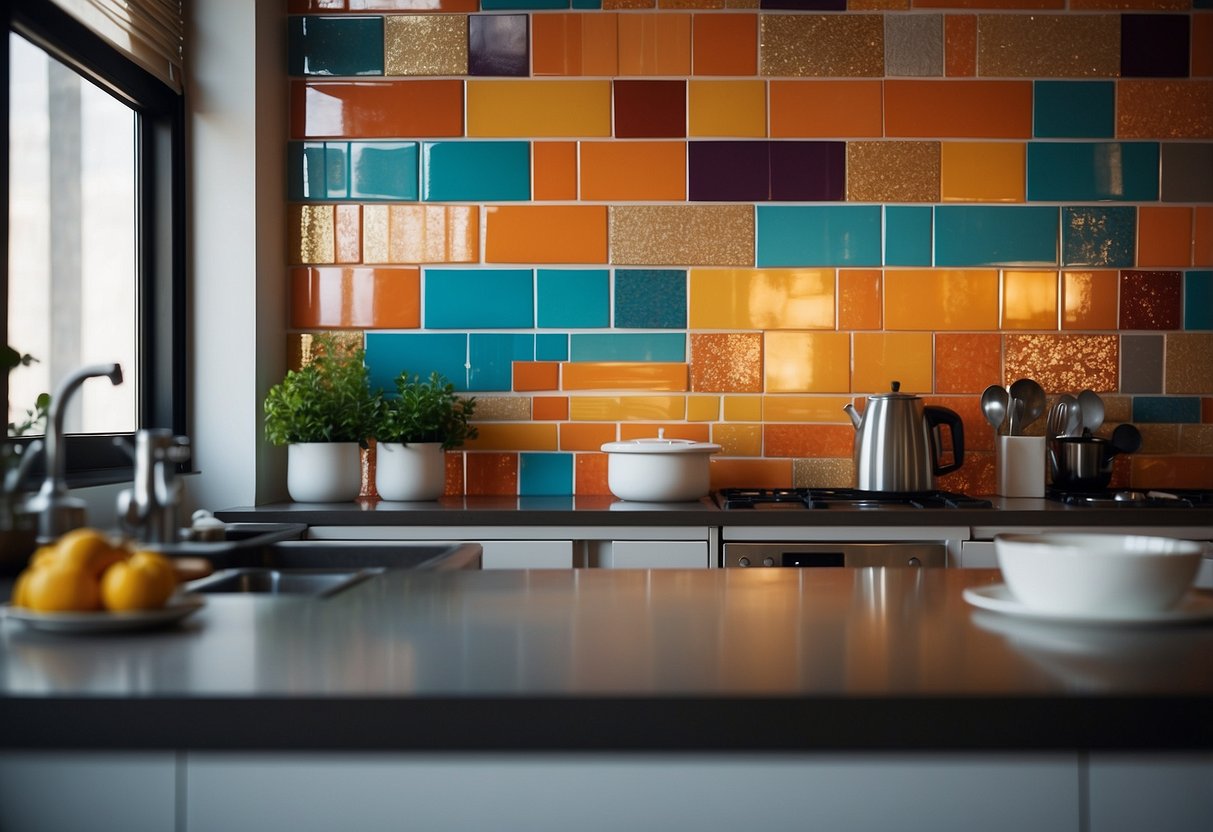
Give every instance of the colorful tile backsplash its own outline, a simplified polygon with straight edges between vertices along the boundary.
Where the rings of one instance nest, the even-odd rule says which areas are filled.
[[[292,353],[317,329],[339,329],[364,340],[373,384],[389,389],[398,372],[438,372],[478,399],[479,437],[448,457],[448,493],[550,495],[607,493],[604,442],[657,434],[715,441],[724,449],[712,462],[713,486],[852,486],[852,430],[842,406],[892,384],[960,412],[966,426],[967,462],[940,487],[985,494],[994,490],[993,435],[977,404],[984,386],[1032,376],[1053,396],[1091,388],[1105,396],[1109,426],[1133,420],[1146,436],[1142,451],[1117,467],[1114,485],[1213,488],[1213,10],[1207,0],[442,0],[289,0],[288,246]]]

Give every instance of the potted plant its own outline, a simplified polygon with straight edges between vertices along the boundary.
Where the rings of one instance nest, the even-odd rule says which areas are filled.
[[[445,451],[461,446],[465,440],[477,437],[477,429],[468,423],[475,409],[475,398],[461,398],[451,383],[435,371],[427,380],[402,372],[395,380],[396,396],[384,398],[380,407],[374,435],[376,439],[376,489],[382,499],[403,501],[434,500],[443,494],[445,482]]]
[[[8,422],[6,438],[0,443],[0,463],[2,467],[2,490],[0,494],[0,574],[15,574],[22,569],[35,547],[36,527],[35,516],[23,511],[21,507],[27,495],[22,491],[24,475],[41,448],[42,442],[38,438],[26,445],[11,441],[28,433],[39,433],[44,430],[51,397],[44,392],[37,396],[33,409],[26,409],[21,421]],[[37,363],[37,359],[28,354],[23,354],[7,344],[0,351],[0,364],[7,375],[18,367]]]
[[[288,491],[292,499],[301,502],[337,502],[357,499],[361,489],[361,449],[366,448],[376,420],[380,397],[370,390],[364,348],[344,346],[330,334],[315,338],[313,359],[300,369],[287,372],[282,382],[271,388],[264,402],[266,438],[274,445],[288,445]]]

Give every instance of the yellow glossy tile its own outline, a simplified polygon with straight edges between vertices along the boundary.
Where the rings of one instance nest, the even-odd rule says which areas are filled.
[[[932,336],[930,332],[918,333],[854,333],[854,368],[852,388],[855,393],[868,393],[889,392],[893,380],[901,381],[901,391],[916,393],[930,392],[932,386]]]
[[[1062,330],[1115,330],[1118,325],[1118,298],[1119,274],[1115,271],[1065,271],[1062,275],[1062,305],[1061,326]]]
[[[564,451],[599,451],[602,445],[608,442],[615,441],[617,437],[617,429],[614,423],[569,423],[560,425],[560,449]]]
[[[697,391],[738,392],[762,392],[762,333],[731,332],[727,333],[691,333],[690,339],[691,355],[691,389]]]
[[[999,283],[997,270],[912,269],[908,270],[886,270],[884,276],[884,318],[886,330],[997,330],[999,323]]]
[[[723,416],[726,421],[733,422],[752,422],[761,421],[763,396],[754,396],[725,396],[723,400]]]
[[[1197,394],[1208,395],[1213,389],[1213,333],[1171,333],[1166,336],[1166,357],[1165,392],[1169,394]]]
[[[1038,381],[1046,391],[1071,391],[1089,389],[1100,392],[1117,390],[1119,381],[1119,337],[1115,335],[1041,334],[1007,334],[1004,340],[1004,384],[1019,378],[1030,377]]]
[[[1120,71],[1120,16],[1113,14],[981,14],[978,20],[977,65],[979,76],[994,77],[1117,77]]]
[[[1015,203],[1024,202],[1026,176],[1025,145],[1017,142],[942,142],[940,157],[940,192],[942,201],[1008,202]]]
[[[829,332],[795,332],[775,331],[764,334],[764,367],[765,389],[768,393],[837,393],[850,391],[850,337],[847,333]]]
[[[691,425],[683,423],[638,423],[623,423],[619,427],[619,435],[621,440],[663,437],[674,439],[686,439],[699,442],[705,442],[710,441],[710,426],[701,424]]]
[[[833,269],[691,269],[689,320],[693,329],[835,329],[835,274]]]
[[[468,17],[461,14],[421,14],[417,15],[388,15],[383,18],[384,36],[384,74],[388,76],[443,76],[467,74],[468,60]]]
[[[880,329],[882,325],[882,272],[878,269],[840,269],[838,275],[837,299],[838,327],[842,331]]]
[[[1058,273],[1053,271],[1005,271],[1003,275],[1003,304],[1002,329],[1054,330],[1058,329],[1059,286]]]
[[[470,439],[465,443],[466,450],[538,451],[559,449],[558,428],[556,424],[546,423],[483,423],[477,422],[478,438]]]
[[[561,388],[565,390],[617,390],[686,391],[688,386],[687,364],[681,363],[638,362],[568,362],[561,365]]]
[[[288,244],[291,264],[331,264],[335,262],[334,223],[334,206],[330,205],[289,205],[287,210],[289,229]]]
[[[479,258],[479,209],[475,206],[395,204],[387,205],[363,205],[363,257],[365,263],[436,263],[477,262]]]
[[[847,143],[846,154],[847,178],[847,200],[855,202],[938,202],[940,192],[940,143],[932,141],[855,141]]]
[[[335,207],[334,228],[334,255],[336,263],[349,264],[358,263],[362,261],[361,242],[361,206],[356,204],[340,204]]]
[[[691,15],[683,13],[621,14],[618,22],[619,74],[625,76],[685,76],[691,73]]]
[[[884,17],[878,14],[815,15],[809,14],[764,14],[760,16],[759,73],[765,76],[790,77],[827,77],[838,78],[879,77],[884,75]]]
[[[764,81],[735,80],[727,81],[689,80],[688,85],[688,135],[695,137],[765,137],[767,133],[766,86]]]
[[[752,205],[616,205],[609,208],[610,263],[622,265],[680,265],[684,264],[750,266],[754,264],[755,248],[754,209]]]
[[[714,424],[712,431],[712,441],[722,446],[721,454],[730,457],[762,457],[762,426],[758,424],[730,424]]]
[[[570,418],[575,421],[626,421],[649,420],[679,420],[685,418],[685,396],[578,396],[570,398]]]
[[[847,421],[848,418],[843,410],[844,405],[852,401],[851,397],[769,395],[764,397],[763,410],[765,422],[815,422],[834,423]]]
[[[721,419],[721,397],[708,395],[692,395],[687,397],[687,420],[694,422],[712,422]]]
[[[611,84],[609,80],[494,80],[467,80],[467,136],[472,137],[514,137],[525,138],[610,136],[612,123]]]

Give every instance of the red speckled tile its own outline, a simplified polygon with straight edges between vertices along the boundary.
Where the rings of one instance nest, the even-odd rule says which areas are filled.
[[[942,490],[972,495],[993,494],[996,490],[996,464],[995,455],[990,452],[978,452],[970,454],[967,449],[961,469],[936,479],[936,487]]]
[[[518,491],[518,455],[514,453],[467,453],[466,458],[466,493],[470,495],[516,495]]]
[[[937,333],[935,337],[935,389],[937,393],[979,393],[991,384],[997,384],[1001,379],[1001,334]]]
[[[710,465],[710,485],[713,490],[732,487],[765,488],[788,488],[792,486],[793,478],[792,459],[744,459],[712,458]]]
[[[1213,397],[1207,397],[1202,399],[1201,404],[1201,422],[1208,424],[1213,423]]]
[[[1019,378],[1034,378],[1049,393],[1090,389],[1098,392],[1117,391],[1119,381],[1119,335],[1070,335],[1036,334],[1013,335],[1007,334],[1005,340],[1003,383],[1008,384]]]
[[[605,495],[610,493],[608,482],[608,456],[603,453],[577,453],[575,457],[575,481],[574,490],[576,495]]]
[[[944,55],[945,75],[951,77],[975,76],[976,72],[977,56],[977,16],[970,14],[947,14],[944,23]]]
[[[1130,459],[1130,480],[1134,488],[1213,488],[1213,465],[1208,457],[1169,457],[1133,455]]]
[[[465,454],[459,450],[445,453],[445,462],[446,476],[444,490],[444,495],[457,496],[464,494],[464,466]]]
[[[763,337],[761,333],[691,333],[691,387],[693,391],[762,393],[763,386],[762,343]]]
[[[1182,282],[1181,272],[1161,272],[1125,271],[1121,273],[1120,292],[1119,329],[1124,330],[1173,330],[1181,328]]]

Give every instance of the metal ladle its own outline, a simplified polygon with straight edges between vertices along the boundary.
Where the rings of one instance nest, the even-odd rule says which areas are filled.
[[[1000,432],[1007,415],[1009,398],[1007,390],[1000,385],[991,385],[984,390],[981,399],[981,407],[988,421],[993,427],[996,434]]]
[[[1096,432],[1103,423],[1105,412],[1104,404],[1099,395],[1088,389],[1080,392],[1077,399],[1081,414],[1081,429],[1084,431],[1088,430],[1092,433]]]
[[[1046,403],[1046,396],[1042,387],[1032,379],[1020,379],[1012,384],[1009,391],[1012,413],[1011,434],[1016,435],[1021,434],[1024,428],[1032,423],[1043,414]],[[1022,402],[1021,412],[1016,408],[1015,401]]]

